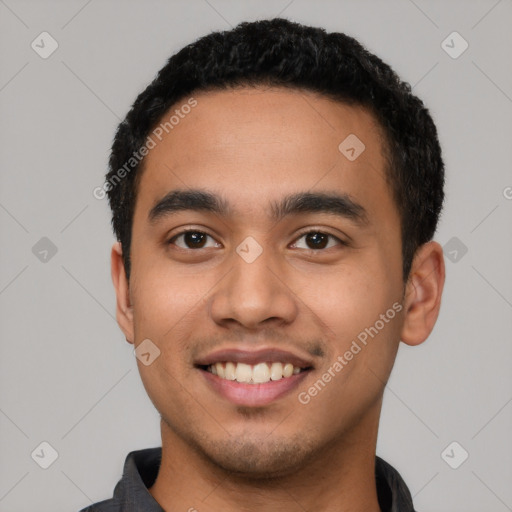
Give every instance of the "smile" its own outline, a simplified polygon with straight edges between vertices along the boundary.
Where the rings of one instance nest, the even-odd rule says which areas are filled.
[[[206,370],[222,379],[241,383],[256,384],[261,384],[273,381],[277,381],[301,373],[304,369],[293,365],[292,363],[272,362],[262,362],[252,365],[239,362],[230,362],[218,362],[207,367]]]
[[[204,379],[206,385],[215,395],[219,396],[235,405],[250,407],[260,407],[268,405],[287,394],[291,393],[313,369],[313,362],[310,356],[294,348],[287,350],[278,349],[271,347],[247,350],[238,347],[220,349],[196,359],[194,366],[199,370]]]

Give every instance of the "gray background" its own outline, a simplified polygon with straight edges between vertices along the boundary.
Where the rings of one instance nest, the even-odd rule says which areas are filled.
[[[70,512],[111,495],[128,451],[160,445],[159,418],[141,384],[131,346],[124,339],[114,319],[115,305],[109,270],[109,252],[113,239],[107,202],[93,198],[92,190],[102,184],[113,132],[134,99],[174,51],[211,30],[226,29],[240,21],[277,16],[349,33],[390,63],[428,105],[438,126],[447,170],[447,202],[436,239],[458,253],[455,262],[447,258],[447,278],[440,318],[428,342],[414,349],[403,345],[386,392],[377,452],[400,470],[411,490],[417,509],[423,512],[499,512],[512,510],[512,340],[512,199],[512,141],[511,0],[449,1],[401,0],[382,2],[374,1],[236,0],[146,1],[0,1],[0,106],[1,166],[0,225],[2,237],[0,264],[1,349],[0,364],[0,511]],[[41,58],[30,46],[43,30],[49,32],[60,46],[48,59]],[[446,53],[440,43],[455,30],[469,43],[469,48],[455,60]],[[60,455],[48,469],[42,469],[30,455],[45,440]],[[461,445],[448,453],[456,463],[466,449],[470,457],[455,470],[440,455],[453,440]],[[58,251],[43,253],[48,242],[40,238],[47,237]]]

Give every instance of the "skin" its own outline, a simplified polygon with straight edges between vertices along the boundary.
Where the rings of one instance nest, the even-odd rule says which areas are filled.
[[[362,108],[349,106],[309,92],[276,88],[241,88],[233,90],[193,94],[199,104],[147,154],[134,212],[130,281],[126,279],[119,242],[112,248],[112,274],[117,296],[117,320],[128,342],[137,345],[148,337],[162,352],[150,366],[137,362],[145,389],[160,414],[163,456],[158,478],[149,491],[165,510],[232,511],[379,511],[374,474],[376,444],[383,391],[391,371],[400,341],[415,346],[427,339],[438,317],[445,274],[442,247],[434,240],[418,248],[407,284],[403,282],[399,214],[384,176],[386,163],[381,133],[373,116]],[[309,356],[315,365],[296,390],[263,407],[238,407],[215,392],[193,363],[197,357],[224,347],[255,348],[271,346]],[[269,201],[277,201],[288,194],[305,191],[346,193],[367,210],[368,225],[360,226],[347,219],[324,213],[306,213],[287,217],[276,223],[268,218]],[[203,211],[182,211],[150,223],[147,213],[170,190],[197,188],[220,194],[232,207],[232,215],[224,217]],[[395,302],[404,307],[306,406],[298,402],[297,393],[308,390],[350,346],[359,333],[376,322]],[[351,132],[364,142],[366,150],[351,163],[337,147]],[[236,247],[249,235],[261,245],[262,254],[250,265],[236,253]],[[188,226],[209,234],[204,248],[196,249],[183,237],[168,241]],[[317,250],[299,230],[332,234],[327,247]]]

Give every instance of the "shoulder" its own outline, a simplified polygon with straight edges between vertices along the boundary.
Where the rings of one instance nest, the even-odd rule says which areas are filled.
[[[108,499],[103,501],[95,503],[80,510],[79,512],[119,512],[120,510],[114,499]]]

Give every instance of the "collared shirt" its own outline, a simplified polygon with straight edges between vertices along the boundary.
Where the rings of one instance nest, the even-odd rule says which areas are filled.
[[[162,449],[159,447],[133,451],[129,453],[125,461],[123,475],[114,490],[113,498],[105,500],[84,508],[79,512],[165,512],[148,490],[156,480],[161,461]],[[381,458],[376,457],[376,479],[378,500],[382,512],[415,512],[412,501],[411,495],[405,483],[398,472]]]

